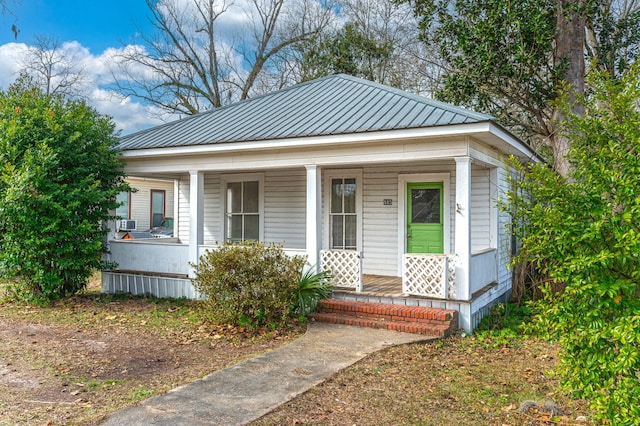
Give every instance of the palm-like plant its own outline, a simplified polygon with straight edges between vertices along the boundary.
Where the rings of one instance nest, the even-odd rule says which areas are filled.
[[[315,268],[311,268],[302,274],[298,286],[297,303],[294,304],[293,311],[299,315],[307,315],[315,310],[318,300],[329,297],[334,287],[331,282],[331,275],[329,271],[323,271],[317,272]]]

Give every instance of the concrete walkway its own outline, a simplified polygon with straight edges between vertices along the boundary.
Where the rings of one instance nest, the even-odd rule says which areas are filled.
[[[211,374],[190,384],[172,390],[165,394],[142,401],[140,405],[127,408],[110,415],[103,424],[108,426],[155,425],[242,425],[257,419],[323,381],[328,377],[370,354],[387,346],[430,340],[425,336],[391,331],[324,323],[312,323],[305,335],[291,343],[267,353]]]

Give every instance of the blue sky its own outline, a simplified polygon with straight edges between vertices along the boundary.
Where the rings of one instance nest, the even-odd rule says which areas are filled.
[[[148,18],[150,13],[145,0],[7,0],[11,12],[0,16],[0,90],[5,90],[15,79],[23,66],[29,47],[33,45],[36,37],[41,36],[57,42],[64,52],[83,68],[84,79],[82,90],[88,103],[101,113],[112,117],[118,129],[124,134],[137,131],[176,118],[136,99],[124,98],[108,87],[113,81],[110,66],[121,49],[141,44],[140,31],[149,32],[152,28]],[[20,31],[16,40],[11,28],[14,23]]]
[[[140,28],[149,30],[149,23],[147,17],[149,15],[147,3],[143,0],[21,0],[17,3],[10,5],[14,16],[6,15],[0,18],[2,25],[0,36],[0,45],[15,41],[10,27],[14,22],[20,30],[17,42],[31,44],[36,35],[56,38],[59,42],[78,41],[95,55],[110,47],[118,47],[123,44],[132,44],[136,42],[136,36]]]

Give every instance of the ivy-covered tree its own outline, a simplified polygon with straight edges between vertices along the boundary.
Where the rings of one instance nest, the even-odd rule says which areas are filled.
[[[569,177],[565,179],[546,165],[538,164],[526,169],[518,165],[525,179],[514,181],[515,189],[509,194],[510,208],[514,209],[514,228],[522,240],[522,250],[517,261],[535,263],[550,279],[543,299],[539,305],[534,328],[562,344],[561,372],[566,388],[572,395],[590,400],[599,418],[608,424],[636,425],[640,416],[640,236],[640,111],[637,106],[640,95],[640,66],[635,65],[618,81],[605,72],[590,80],[591,97],[580,99],[585,109],[584,115],[568,114],[560,129],[572,143],[567,158],[571,165]]]
[[[303,53],[300,66],[303,76],[302,81],[312,80],[317,78],[335,73],[343,73],[379,82],[383,82],[384,72],[389,66],[394,48],[387,42],[380,43],[364,31],[358,24],[351,22],[346,24],[334,34],[322,40],[311,40],[299,45]]]
[[[103,222],[111,218],[110,211],[115,210],[117,193],[127,189],[118,155],[113,121],[101,115],[81,101],[67,100],[60,96],[46,96],[28,77],[22,76],[5,92],[0,92],[0,270],[3,276],[18,277],[28,291],[39,298],[49,300],[71,294],[83,289],[94,268],[103,266],[102,255],[105,251]]]
[[[436,96],[444,101],[466,106],[491,114],[541,152],[545,153],[560,173],[566,177],[569,167],[565,155],[568,149],[568,141],[556,130],[556,125],[563,120],[563,111],[555,108],[555,101],[560,93],[566,90],[569,96],[577,99],[586,90],[584,78],[587,69],[586,60],[596,69],[605,69],[613,76],[619,75],[637,56],[640,38],[640,7],[637,3],[610,0],[404,0],[411,4],[420,21],[421,37],[424,43],[437,45],[445,62],[446,69],[442,85]],[[580,113],[582,107],[579,102],[571,102],[573,113]]]

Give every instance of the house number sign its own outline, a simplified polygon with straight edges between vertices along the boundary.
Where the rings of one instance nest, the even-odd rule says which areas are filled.
[[[391,206],[392,204],[392,199],[383,199],[383,205],[387,206]]]

